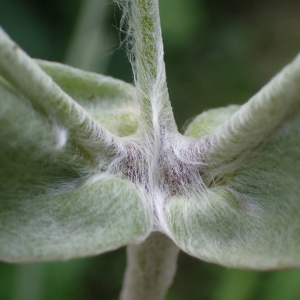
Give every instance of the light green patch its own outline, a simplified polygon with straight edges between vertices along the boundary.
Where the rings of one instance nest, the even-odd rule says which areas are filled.
[[[89,72],[66,66],[61,64],[37,60],[37,62],[47,74],[51,76],[56,83],[76,101],[86,109],[101,125],[105,127],[113,133],[122,136],[130,135],[136,132],[137,128],[137,110],[135,106],[135,88],[131,85],[120,80],[115,79],[111,77]]]
[[[215,129],[229,119],[241,106],[235,105],[230,106],[221,108],[211,109],[197,116],[188,126],[185,131],[185,135],[191,137],[200,138],[211,133]]]
[[[120,110],[120,111],[116,109],[114,112],[109,112],[102,114],[99,113],[95,118],[103,126],[107,128],[113,133],[121,137],[131,135],[135,133],[137,129],[138,125],[138,121],[135,114],[126,112],[127,111]]]

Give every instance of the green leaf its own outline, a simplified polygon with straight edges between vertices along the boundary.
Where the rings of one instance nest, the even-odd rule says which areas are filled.
[[[64,259],[95,254],[114,249],[132,242],[138,242],[146,238],[152,228],[147,205],[144,199],[133,184],[107,175],[99,170],[101,166],[96,166],[75,147],[68,139],[68,131],[50,118],[44,117],[33,109],[31,104],[25,98],[21,96],[4,80],[0,78],[0,145],[0,258],[9,262]]]
[[[47,74],[6,34],[2,28],[0,28],[0,73],[18,92],[29,100],[35,109],[48,118],[53,118],[69,130],[71,140],[90,156],[97,160],[101,156],[105,156],[105,152],[111,152],[112,146],[117,144],[117,137],[102,126],[80,105],[57,84],[53,81],[52,77]]]
[[[17,262],[43,260],[57,260],[99,254],[135,242],[141,242],[150,233],[151,227],[149,213],[141,195],[131,183],[113,177],[104,179],[89,179],[93,183],[85,182],[82,186],[62,193],[58,196],[54,193],[32,198],[12,201],[1,201],[0,244],[0,255],[2,260]]]
[[[0,193],[1,199],[11,199],[29,197],[43,193],[54,187],[58,188],[80,178],[86,174],[85,166],[88,162],[71,143],[68,142],[68,134],[66,130],[51,120],[46,118],[34,111],[29,102],[16,93],[6,82],[5,86],[0,81],[0,103],[1,107],[0,116],[0,141],[1,145],[0,150]]]
[[[174,198],[168,203],[169,224],[174,240],[181,249],[198,258],[231,267],[259,269],[274,269],[300,266],[300,153],[299,149],[300,135],[300,116],[297,114],[288,120],[270,136],[248,154],[247,158],[231,173],[218,173],[218,177],[213,179],[202,193],[189,198],[183,196]],[[205,172],[214,174],[212,169]],[[220,114],[225,112],[219,109]],[[212,111],[211,116],[216,117]],[[208,178],[207,173],[204,177]]]
[[[124,136],[132,134],[137,130],[137,110],[134,105],[135,95],[135,90],[133,86],[120,80],[115,79],[110,77],[73,68],[62,64],[38,60],[36,60],[40,67],[66,92],[81,105],[103,126],[119,136]]]
[[[200,138],[211,133],[215,129],[229,119],[240,107],[239,105],[229,105],[231,106],[212,109],[206,111],[199,115],[195,117],[192,121],[187,127],[185,131],[185,135],[191,137]]]

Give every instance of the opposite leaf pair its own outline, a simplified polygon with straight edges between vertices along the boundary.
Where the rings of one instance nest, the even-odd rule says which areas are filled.
[[[132,22],[129,28],[133,33],[133,46],[136,89],[120,81],[53,63],[38,61],[40,68],[29,58],[1,30],[0,35],[0,92],[1,109],[0,116],[1,133],[0,174],[0,258],[9,262],[64,259],[100,253],[132,243],[142,243],[152,231],[160,231],[170,237],[181,249],[198,258],[228,266],[262,269],[300,266],[300,153],[298,144],[300,140],[300,57],[287,67],[245,105],[211,110],[199,116],[188,126],[185,136],[178,133],[172,114],[166,85],[157,1],[134,0],[129,9]]]

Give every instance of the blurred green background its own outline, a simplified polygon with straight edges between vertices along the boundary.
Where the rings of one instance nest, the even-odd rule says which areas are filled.
[[[160,0],[163,35],[165,47],[165,57],[169,90],[176,120],[180,130],[197,114],[210,108],[232,104],[242,104],[263,86],[271,77],[296,56],[300,48],[300,0]],[[119,42],[121,38],[117,29],[121,13],[110,1],[94,0],[0,0],[0,23],[18,44],[33,57],[62,62],[86,69],[99,72],[132,82],[131,68],[124,51]],[[114,300],[118,299],[126,263],[125,248],[95,257],[66,262],[20,265],[0,263],[0,300],[80,300]],[[294,270],[267,272],[232,270],[200,261],[182,253],[179,257],[177,274],[166,300],[278,300],[293,300],[300,299],[300,270]]]

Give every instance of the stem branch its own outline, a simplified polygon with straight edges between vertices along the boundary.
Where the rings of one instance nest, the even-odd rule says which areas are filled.
[[[300,55],[298,55],[294,61],[287,66],[245,104],[226,122],[215,130],[212,134],[208,136],[209,144],[209,149],[207,149],[205,159],[211,167],[218,167],[231,162],[244,153],[256,147],[276,130],[289,118],[299,112],[300,108]]]
[[[120,300],[139,300],[143,299],[152,300],[162,300],[172,282],[176,269],[176,265],[179,248],[166,236],[161,233],[155,232],[150,235],[145,242],[139,245],[132,245],[128,246],[127,251],[128,264],[125,276],[124,284]]]
[[[99,152],[107,151],[112,152],[112,146],[116,147],[116,137],[104,128],[96,121],[92,117],[87,111],[76,102],[57,85],[50,76],[49,76],[16,44],[9,37],[0,26],[0,74],[7,80],[21,93],[31,101],[35,108],[48,117],[53,117],[70,131],[71,136],[76,144],[82,148],[93,157],[97,156]]]

